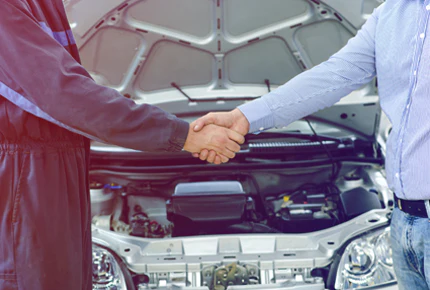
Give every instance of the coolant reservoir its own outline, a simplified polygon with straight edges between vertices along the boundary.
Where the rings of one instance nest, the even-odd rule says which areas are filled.
[[[116,187],[114,185],[110,185],[104,186],[103,184],[95,182],[91,182],[90,185],[91,210],[91,217],[94,217],[96,215],[109,215],[112,213],[114,204],[115,194]]]

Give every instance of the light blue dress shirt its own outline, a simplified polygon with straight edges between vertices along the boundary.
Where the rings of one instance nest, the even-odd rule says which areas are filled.
[[[354,90],[369,82],[377,75],[381,107],[389,118],[393,126],[387,145],[386,171],[389,187],[402,199],[430,199],[430,28],[428,24],[430,15],[430,0],[388,0],[376,9],[354,38],[350,39],[347,45],[325,62],[299,75],[284,85],[259,99],[239,107],[251,123],[250,132],[262,131],[269,128],[288,125],[294,121],[327,107],[331,106]]]

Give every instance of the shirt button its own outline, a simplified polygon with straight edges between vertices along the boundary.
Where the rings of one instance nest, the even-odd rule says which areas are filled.
[[[417,71],[415,70],[413,73],[414,77],[415,76],[417,75]]]
[[[425,35],[424,33],[421,33],[420,36],[421,39],[424,39]]]
[[[427,5],[426,8],[426,10],[430,10],[430,5]]]
[[[400,174],[399,176],[399,173],[396,173],[395,176],[397,178],[399,178]]]
[[[260,127],[259,130],[262,131],[264,130],[264,127]]]
[[[407,111],[408,109],[409,111],[410,105],[409,103],[406,107]]]

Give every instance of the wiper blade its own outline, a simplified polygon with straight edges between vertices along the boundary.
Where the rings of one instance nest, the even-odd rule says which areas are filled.
[[[269,79],[265,79],[265,83],[267,87],[269,94],[271,91],[271,87],[270,80]]]

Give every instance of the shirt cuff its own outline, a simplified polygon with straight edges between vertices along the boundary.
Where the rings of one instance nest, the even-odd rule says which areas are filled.
[[[275,127],[275,123],[272,111],[264,100],[260,98],[251,102],[242,105],[238,107],[238,108],[245,116],[249,122],[250,126],[249,133],[258,133],[265,130]]]
[[[178,118],[174,118],[176,119],[174,125],[173,133],[169,140],[169,145],[170,145],[166,151],[173,152],[178,152],[182,150],[185,144],[188,135],[189,129],[190,124]]]

